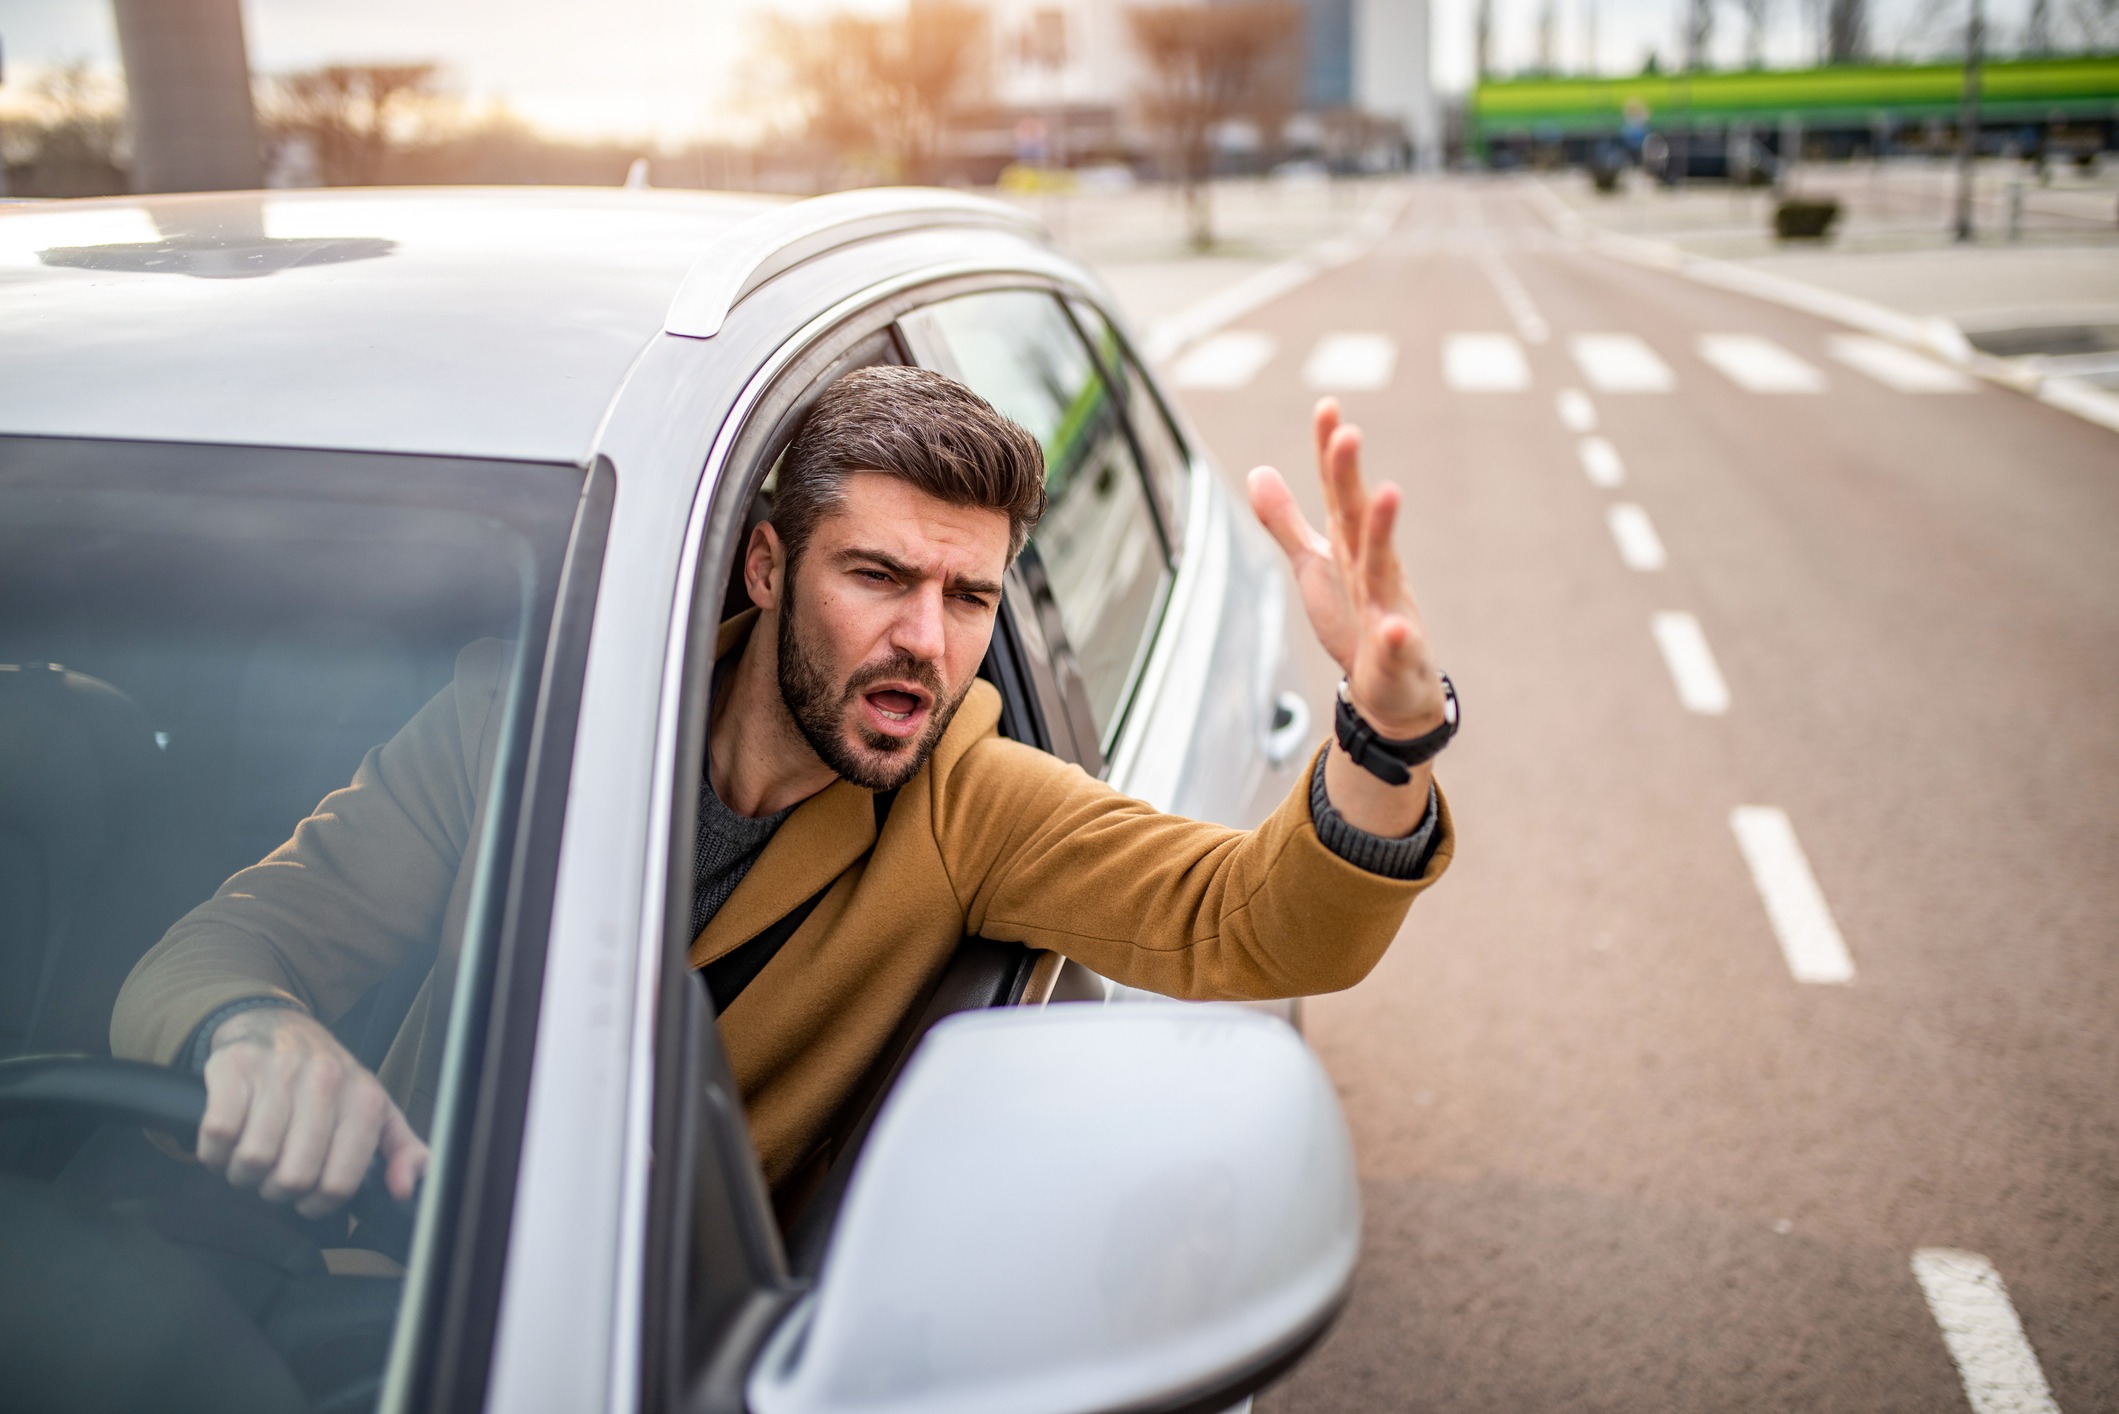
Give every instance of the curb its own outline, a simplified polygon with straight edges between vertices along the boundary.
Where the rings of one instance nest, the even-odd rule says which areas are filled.
[[[1597,229],[1556,195],[1544,181],[1530,186],[1532,197],[1563,238],[1572,239],[1601,254],[1809,313],[1892,341],[1937,358],[1973,376],[2020,393],[2112,431],[2119,431],[2119,395],[2079,378],[2043,373],[2025,362],[1986,354],[1973,347],[1955,324],[1938,316],[1918,317],[1869,301],[1720,259],[1687,253],[1672,243]]]

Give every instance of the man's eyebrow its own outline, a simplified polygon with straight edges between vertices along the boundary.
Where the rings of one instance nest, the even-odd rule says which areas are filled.
[[[883,551],[867,547],[854,546],[839,550],[833,558],[843,565],[866,561],[905,579],[916,579],[924,577],[923,572]],[[953,577],[946,583],[952,591],[998,596],[1002,588],[999,583],[975,578]]]

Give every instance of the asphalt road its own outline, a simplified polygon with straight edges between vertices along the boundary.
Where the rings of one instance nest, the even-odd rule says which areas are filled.
[[[2095,1410],[2119,1408],[2119,435],[1994,387],[1908,392],[1835,357],[1834,325],[1565,245],[1516,187],[1423,185],[1382,245],[1239,321],[1272,352],[1249,378],[1179,394],[1232,475],[1258,460],[1306,469],[1307,361],[1328,334],[1384,335],[1338,346],[1342,400],[1370,437],[1372,470],[1408,492],[1402,547],[1435,642],[1464,697],[1467,726],[1441,765],[1462,838],[1456,864],[1370,980],[1308,1007],[1308,1033],[1339,1084],[1362,1163],[1368,1232],[1356,1293],[1334,1332],[1261,1410]],[[1728,694],[1720,715],[1687,710],[1651,625],[1660,612],[1693,615]],[[1599,391],[1573,352],[1579,334],[1634,335],[1669,373],[1668,391]],[[1444,341],[1456,333],[1503,335],[1523,357],[1523,387],[1489,392],[1450,386]],[[1756,880],[1731,819],[1745,805],[1781,810],[1810,869],[1763,857]],[[1701,335],[1762,337],[1723,356],[1741,373],[1805,383],[1817,391],[1755,392],[1701,356]],[[1461,345],[1459,377],[1510,383],[1507,345]],[[1594,486],[1580,459],[1585,434],[1607,439],[1624,481]],[[1557,402],[1566,388],[1587,394],[1595,432],[1570,429]],[[1798,982],[1797,968],[1832,973],[1835,930],[1852,980]],[[1915,1258],[1936,1248],[1984,1257],[2007,1296],[1968,1258]]]

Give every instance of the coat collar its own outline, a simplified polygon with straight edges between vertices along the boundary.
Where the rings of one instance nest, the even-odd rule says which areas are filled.
[[[774,835],[741,882],[694,941],[690,950],[690,966],[699,967],[735,949],[827,886],[872,847],[876,837],[872,793],[841,778],[799,804]],[[722,623],[717,636],[716,663],[740,650],[757,624],[759,612],[754,606]]]

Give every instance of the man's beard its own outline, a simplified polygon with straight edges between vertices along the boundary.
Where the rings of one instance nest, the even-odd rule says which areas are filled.
[[[858,669],[843,685],[833,685],[825,662],[802,641],[794,626],[792,580],[790,576],[777,628],[777,676],[784,703],[809,746],[838,776],[871,791],[893,790],[907,783],[924,765],[946,731],[970,686],[945,703],[940,678],[932,665],[901,652],[887,661]],[[846,707],[855,704],[869,686],[891,680],[915,683],[927,690],[932,701],[928,726],[918,737],[907,739],[878,733],[856,719],[854,731],[865,747],[889,759],[879,761],[858,756],[845,740]]]

